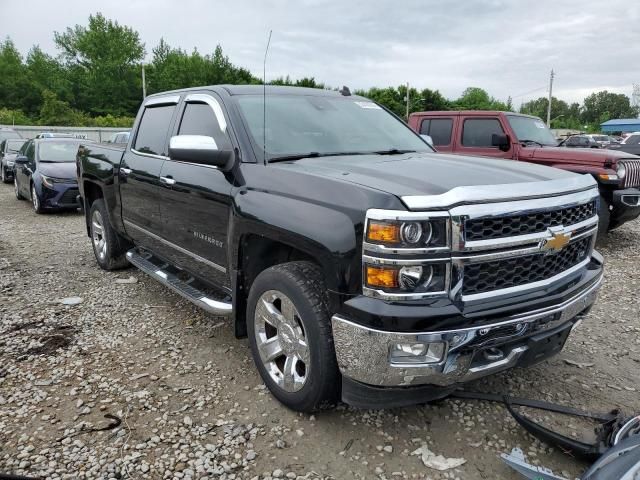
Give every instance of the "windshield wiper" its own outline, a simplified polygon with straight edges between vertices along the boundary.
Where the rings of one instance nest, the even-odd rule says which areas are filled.
[[[351,152],[328,152],[322,153],[314,151],[315,152],[311,152],[300,154],[296,154],[280,156],[273,157],[268,160],[268,163],[273,163],[277,162],[298,160],[308,158],[328,157],[335,156],[363,155],[369,152],[361,152],[357,151]]]
[[[416,150],[411,150],[392,148],[393,149],[385,150],[381,150],[372,152],[372,153],[380,155],[396,155],[408,153],[414,153],[415,151]]]
[[[524,140],[520,140],[520,143],[526,144],[529,143],[534,143],[542,147],[546,146],[546,145],[540,142],[534,140],[526,139]]]

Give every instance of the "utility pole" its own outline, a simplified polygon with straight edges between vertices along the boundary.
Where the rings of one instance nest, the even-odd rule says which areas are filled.
[[[142,69],[142,85],[143,101],[146,97],[146,85],[145,70],[145,66],[143,62],[141,67]]]
[[[550,129],[551,115],[552,92],[553,84],[554,77],[555,75],[553,69],[552,69],[550,74],[549,93],[548,101],[547,118],[547,125]]]
[[[408,122],[409,114],[409,104],[410,100],[409,91],[409,82],[407,82],[406,91],[406,119]]]

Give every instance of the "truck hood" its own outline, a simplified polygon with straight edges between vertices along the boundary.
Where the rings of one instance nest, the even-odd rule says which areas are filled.
[[[618,160],[624,158],[640,158],[636,156],[624,152],[607,149],[579,148],[555,147],[529,147],[521,150],[521,160],[537,160],[556,161],[559,163],[567,163],[600,166],[607,164],[615,165]]]
[[[576,174],[561,170],[528,163],[436,153],[412,153],[401,155],[388,156],[380,155],[364,155],[310,158],[291,162],[274,164],[275,167],[307,174],[333,178],[379,190],[401,197],[424,195],[441,195],[457,187],[468,186],[487,186],[525,183],[574,178]]]
[[[38,171],[43,175],[55,178],[76,180],[76,162],[40,162],[38,165]]]

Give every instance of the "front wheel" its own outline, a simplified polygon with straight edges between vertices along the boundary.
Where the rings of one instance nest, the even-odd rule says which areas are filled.
[[[7,177],[6,169],[7,168],[1,165],[0,166],[0,175],[2,183],[9,183],[9,181]]]
[[[33,208],[35,213],[40,215],[43,211],[41,205],[41,203],[34,184],[32,184],[31,187],[31,196]]]
[[[18,183],[17,177],[14,173],[14,192],[17,200],[23,200],[24,198],[20,192],[19,186]]]
[[[247,309],[248,336],[253,357],[261,377],[273,395],[286,406],[296,411],[311,412],[325,405],[336,403],[338,399],[340,380],[335,353],[328,309],[326,290],[319,267],[309,262],[298,261],[273,266],[260,273],[251,286]]]
[[[102,269],[107,270],[113,270],[126,268],[129,264],[126,258],[126,252],[128,244],[126,240],[117,233],[110,224],[105,203],[103,199],[98,199],[93,202],[89,213],[90,225],[90,231],[93,249],[97,262]]]

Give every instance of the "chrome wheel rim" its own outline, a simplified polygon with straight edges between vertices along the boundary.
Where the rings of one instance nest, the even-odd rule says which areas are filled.
[[[254,318],[255,337],[258,351],[262,362],[271,379],[283,390],[290,393],[299,391],[305,384],[309,375],[310,363],[310,351],[304,328],[299,314],[292,301],[282,292],[275,290],[269,290],[262,294],[257,303]]]
[[[16,197],[17,198],[19,198],[19,191],[17,179],[14,175],[14,189]]]
[[[39,202],[37,194],[35,188],[35,186],[32,186],[31,193],[32,197],[32,201],[34,209],[35,210],[37,211],[39,208]]]
[[[2,182],[5,182],[6,180],[5,168],[0,165],[0,174]]]
[[[102,217],[99,211],[95,210],[92,216],[91,222],[92,238],[94,249],[96,253],[100,260],[105,260],[107,252],[107,247],[106,240],[104,234],[104,225]]]

